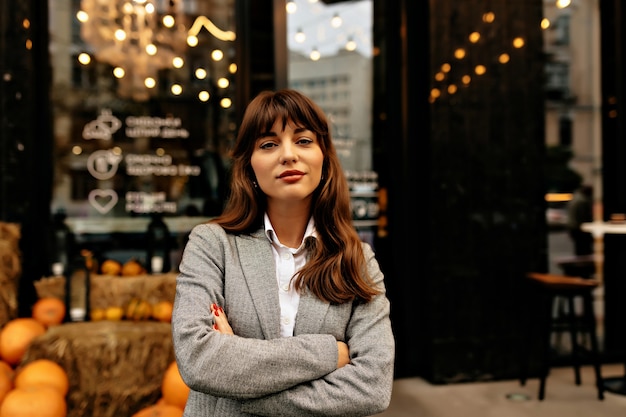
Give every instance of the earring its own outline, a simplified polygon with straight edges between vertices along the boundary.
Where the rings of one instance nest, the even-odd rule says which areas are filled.
[[[253,186],[256,190],[258,187],[258,186],[257,182],[253,180],[252,182],[253,184]]]

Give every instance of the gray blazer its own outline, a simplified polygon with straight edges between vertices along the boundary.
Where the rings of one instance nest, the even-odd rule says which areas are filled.
[[[250,235],[229,235],[217,224],[201,224],[192,230],[180,264],[172,322],[175,355],[182,378],[191,389],[184,413],[186,417],[254,416],[367,416],[382,412],[389,406],[392,388],[395,344],[389,318],[390,306],[384,292],[368,303],[354,302],[337,305],[324,302],[307,292],[301,295],[293,337],[280,337],[280,307],[274,261],[270,244],[262,229]],[[213,302],[223,307],[236,336],[221,334],[212,329],[212,315],[209,308]],[[384,290],[383,276],[370,246],[363,243],[369,273],[377,285]],[[351,364],[337,370],[337,340],[347,342],[351,356]]]

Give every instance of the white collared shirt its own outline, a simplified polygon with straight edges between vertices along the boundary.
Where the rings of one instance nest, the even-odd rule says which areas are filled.
[[[264,215],[265,233],[271,244],[276,267],[276,275],[279,291],[281,336],[286,337],[293,336],[294,327],[300,298],[300,294],[296,290],[293,285],[292,278],[305,264],[307,255],[304,243],[307,237],[316,237],[317,234],[315,230],[313,218],[309,220],[302,243],[296,249],[285,246],[278,239],[267,214]]]

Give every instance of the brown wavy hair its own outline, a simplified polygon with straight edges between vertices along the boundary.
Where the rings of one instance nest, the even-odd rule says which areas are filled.
[[[310,258],[295,278],[295,285],[299,290],[308,289],[320,299],[332,303],[342,303],[353,300],[367,301],[380,292],[374,285],[368,274],[361,241],[353,226],[350,203],[349,187],[334,146],[325,113],[312,100],[296,90],[284,89],[276,92],[267,91],[260,93],[247,106],[232,153],[231,178],[230,192],[223,213],[212,221],[219,224],[228,232],[238,234],[255,232],[262,225],[267,203],[265,194],[253,185],[255,176],[250,162],[256,141],[263,132],[270,131],[276,120],[281,120],[284,128],[289,120],[314,132],[317,136],[324,158],[321,181],[314,193],[311,208],[318,239],[307,239],[306,243]]]

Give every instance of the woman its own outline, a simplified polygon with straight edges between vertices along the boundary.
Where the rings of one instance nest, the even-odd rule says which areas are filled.
[[[191,389],[184,414],[188,417],[223,416],[365,416],[382,412],[389,404],[393,379],[394,343],[382,274],[371,248],[360,240],[352,225],[349,189],[337,156],[323,111],[308,98],[293,90],[260,93],[247,107],[233,152],[230,195],[223,213],[217,218],[192,230],[180,264],[172,326],[176,359],[182,378]]]

